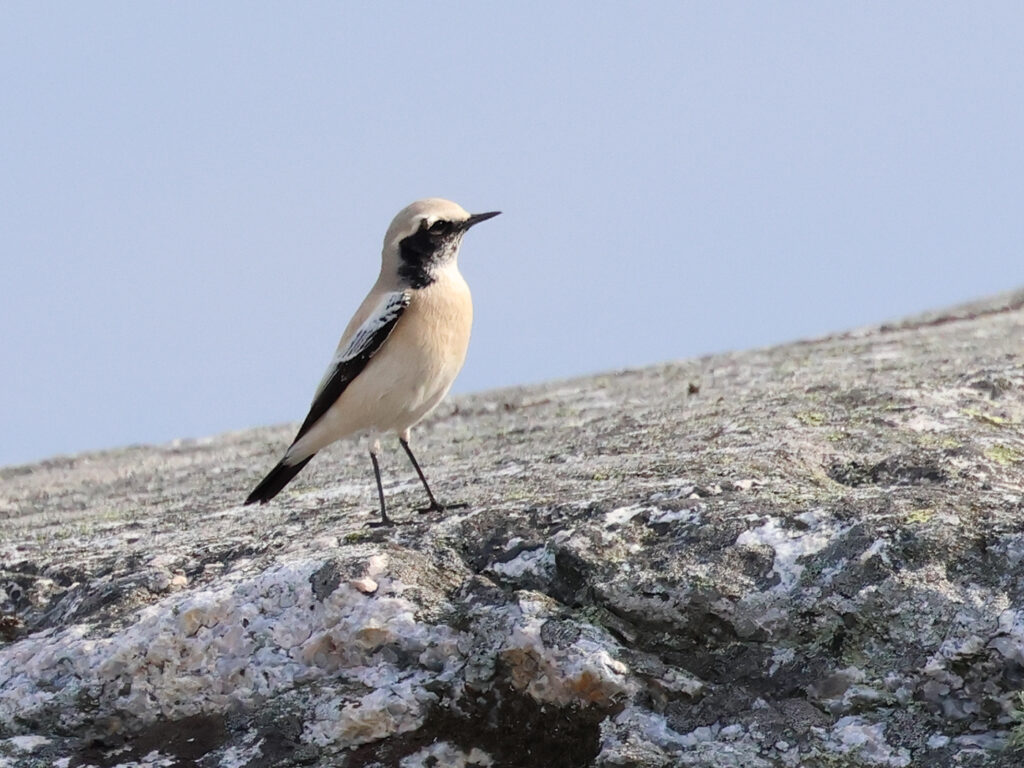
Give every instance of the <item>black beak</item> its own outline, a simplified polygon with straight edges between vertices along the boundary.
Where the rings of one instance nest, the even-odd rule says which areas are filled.
[[[472,214],[463,224],[463,229],[467,230],[476,224],[494,217],[500,214],[500,210],[491,212],[476,214]]]

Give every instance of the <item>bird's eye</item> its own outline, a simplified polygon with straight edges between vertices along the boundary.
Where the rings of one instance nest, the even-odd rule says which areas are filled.
[[[451,222],[441,219],[439,219],[429,226],[429,231],[434,234],[447,234],[451,228]]]

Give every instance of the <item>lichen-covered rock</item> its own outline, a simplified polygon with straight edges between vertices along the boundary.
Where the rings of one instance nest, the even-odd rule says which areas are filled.
[[[362,450],[349,443],[323,453],[271,506],[239,505],[291,434],[287,427],[58,459],[0,471],[0,766],[467,766],[684,766],[762,768],[885,766],[1015,766],[1024,764],[1024,292],[912,320],[813,341],[456,400],[416,433],[438,495],[471,505],[441,518],[407,511],[420,502],[418,481],[398,453],[385,458],[388,495],[403,526],[372,530],[376,491]]]

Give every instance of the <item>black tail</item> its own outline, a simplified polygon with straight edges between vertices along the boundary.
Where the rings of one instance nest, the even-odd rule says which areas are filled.
[[[314,454],[293,465],[288,465],[283,460],[277,464],[249,495],[245,502],[246,506],[257,502],[266,504],[273,498],[294,478],[315,455]]]

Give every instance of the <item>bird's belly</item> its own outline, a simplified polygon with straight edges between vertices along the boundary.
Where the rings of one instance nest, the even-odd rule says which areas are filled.
[[[439,403],[447,393],[462,366],[468,344],[468,335],[464,342],[457,343],[453,339],[444,344],[436,344],[435,340],[400,336],[370,364],[375,368],[373,378],[382,383],[377,392],[374,423],[368,426],[381,431],[400,431],[417,423]],[[366,393],[372,398],[374,393]]]
[[[399,322],[388,340],[341,396],[336,414],[346,423],[331,431],[348,433],[362,430],[401,431],[414,425],[436,407],[449,390],[464,362],[469,342],[472,319],[472,311],[468,290],[454,290],[448,285],[447,290],[431,294],[431,287],[421,291]]]
[[[472,307],[468,287],[457,273],[444,282],[420,290],[380,349],[309,432],[293,444],[287,455],[301,459],[346,436],[366,431],[401,432],[415,425],[439,404],[450,388],[464,361],[468,346],[472,321]]]

